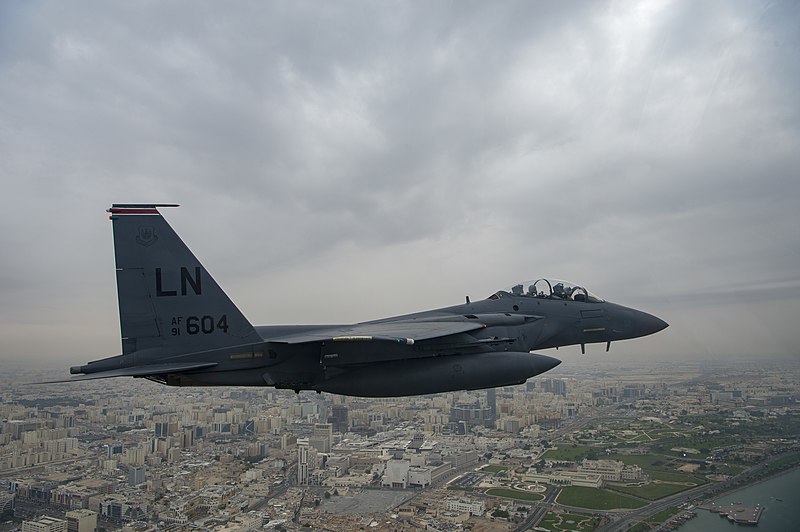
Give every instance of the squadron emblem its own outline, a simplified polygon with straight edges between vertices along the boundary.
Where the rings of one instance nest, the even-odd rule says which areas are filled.
[[[152,226],[143,226],[139,228],[139,232],[136,238],[136,242],[140,245],[148,247],[157,242],[158,238]]]

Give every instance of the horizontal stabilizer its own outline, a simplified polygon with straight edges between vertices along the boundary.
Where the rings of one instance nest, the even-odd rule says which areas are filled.
[[[33,384],[44,384],[69,382],[116,377],[130,376],[133,377],[142,377],[178,373],[182,373],[193,370],[206,369],[218,365],[218,362],[206,362],[202,363],[173,363],[136,366],[96,372],[72,377],[68,379],[35,383]]]

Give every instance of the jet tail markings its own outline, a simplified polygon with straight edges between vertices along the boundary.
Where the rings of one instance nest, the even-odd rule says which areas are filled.
[[[176,206],[172,204],[114,204],[110,210],[113,227],[123,355],[134,355],[136,364],[149,364],[168,356],[263,341],[255,329],[223,291],[159,212],[157,207]]]

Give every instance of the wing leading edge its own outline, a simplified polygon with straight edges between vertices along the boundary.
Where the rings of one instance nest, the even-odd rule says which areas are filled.
[[[206,362],[204,363],[181,363],[157,364],[128,367],[102,371],[75,376],[67,379],[37,383],[38,384],[46,384],[79,381],[126,376],[139,377],[154,376],[186,372],[194,370],[207,369],[218,365],[218,362]]]
[[[312,331],[287,335],[267,339],[271,343],[298,344],[328,341],[340,342],[375,341],[391,342],[410,345],[420,341],[443,337],[485,328],[485,324],[477,322],[416,321],[405,320],[392,322],[368,323],[319,329]]]

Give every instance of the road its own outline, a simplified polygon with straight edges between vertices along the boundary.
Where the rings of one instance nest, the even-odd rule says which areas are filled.
[[[606,417],[612,412],[627,404],[622,402],[603,406],[593,409],[590,415],[571,420],[564,423],[557,429],[545,436],[552,441],[553,441],[575,432],[596,421],[596,419]]]
[[[560,488],[555,487],[549,488],[545,498],[537,504],[533,510],[529,513],[527,517],[515,530],[515,532],[520,532],[531,529],[539,523],[546,514],[549,511],[555,506],[554,502],[561,490]]]

